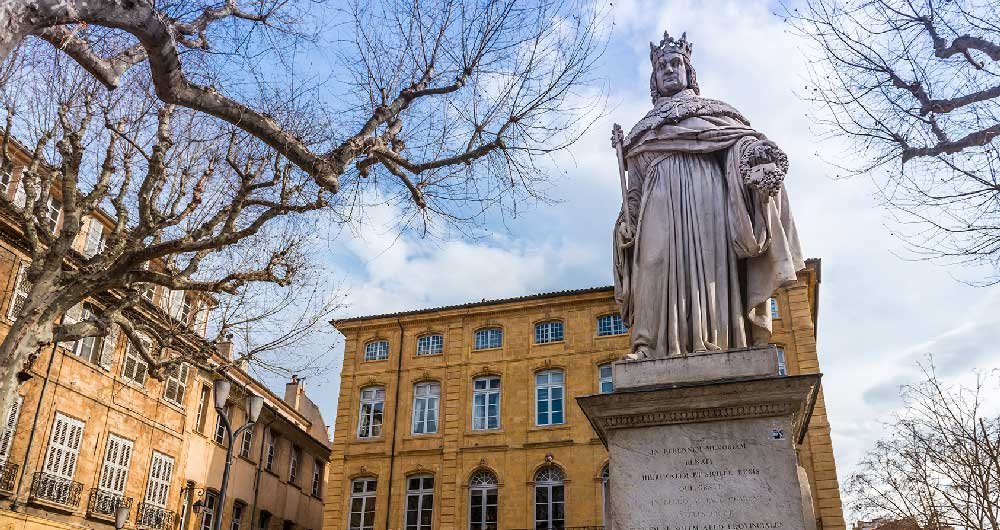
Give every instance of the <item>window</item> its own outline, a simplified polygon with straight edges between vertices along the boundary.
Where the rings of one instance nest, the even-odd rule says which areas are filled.
[[[564,475],[560,469],[553,466],[541,468],[535,476],[535,530],[551,530],[564,528]]]
[[[562,321],[551,321],[537,324],[535,327],[535,344],[543,344],[555,342],[559,342],[564,340],[563,325]]]
[[[9,191],[9,187],[12,180],[12,168],[10,167],[5,159],[0,159],[0,192],[3,198],[7,199]]]
[[[191,322],[192,311],[193,307],[192,301],[190,297],[184,296],[181,300],[179,314],[179,320],[183,323],[187,325]]]
[[[418,356],[439,354],[443,352],[443,336],[439,334],[431,334],[418,337],[417,342],[417,354]]]
[[[108,515],[114,515],[126,487],[128,474],[133,448],[133,442],[110,433],[106,445],[105,457],[102,466],[97,491],[92,494],[90,510],[96,513]]]
[[[23,396],[17,396],[4,418],[4,422],[0,427],[0,464],[4,463],[8,460],[16,429],[23,400]]]
[[[169,489],[175,460],[171,457],[155,451],[154,450],[151,462],[150,470],[145,499],[145,503],[157,507],[166,508],[169,497]]]
[[[499,429],[500,409],[500,378],[496,376],[475,378],[473,392],[473,430],[482,430]]]
[[[114,356],[114,347],[116,334],[113,330],[103,337],[86,337],[75,342],[71,347],[74,354],[93,364],[98,365],[107,370],[111,368]],[[96,319],[94,308],[87,304],[83,304],[78,312],[72,310],[68,311],[64,317],[64,321],[69,323]]]
[[[348,530],[374,530],[375,508],[377,481],[371,477],[352,480]]]
[[[433,512],[434,480],[432,476],[424,475],[420,475],[407,478],[407,490],[405,524],[405,530],[430,530],[432,526]]]
[[[20,208],[24,208],[26,204],[26,194],[24,186],[24,182],[26,175],[23,169],[21,173],[21,178],[18,180],[14,195],[13,202],[16,206]]]
[[[603,526],[606,528],[610,528],[610,522],[608,518],[610,512],[609,465],[606,463],[601,472],[602,500],[602,516]]]
[[[16,319],[27,300],[32,287],[31,283],[27,278],[27,271],[29,264],[23,261],[19,266],[15,285],[8,312],[8,319],[13,322]]]
[[[788,375],[786,358],[784,348],[782,347],[777,347],[777,353],[778,375],[783,376]]]
[[[195,431],[204,434],[207,412],[209,405],[211,389],[208,385],[202,384],[198,407],[196,416]]]
[[[241,501],[235,501],[233,506],[233,510],[230,529],[233,530],[240,530],[242,527],[242,522],[243,518],[246,508],[246,504]]]
[[[613,379],[613,371],[611,362],[599,366],[599,393],[604,394],[613,392],[614,388]]]
[[[49,231],[55,233],[58,225],[62,204],[59,200],[50,195],[48,198],[46,206],[46,215]]]
[[[250,458],[251,448],[252,450],[252,444],[253,432],[255,427],[250,427],[244,431],[242,436],[240,450],[239,455],[244,458]]]
[[[301,456],[301,448],[293,444],[289,462],[289,474],[288,483],[295,483],[297,479],[299,464]]]
[[[214,442],[224,446],[227,439],[227,433],[225,423],[223,418],[224,414],[228,418],[232,411],[232,407],[228,405],[221,411],[217,411],[216,418],[216,424],[214,436]]]
[[[624,324],[620,314],[613,314],[609,315],[604,315],[598,318],[598,336],[607,336],[627,334],[628,328]]]
[[[202,522],[199,530],[213,530],[218,500],[218,493],[211,491],[207,491],[205,495],[204,504],[202,510]]]
[[[43,470],[46,474],[70,480],[74,478],[85,423],[57,411],[53,424]],[[70,493],[67,488],[65,494]]]
[[[156,291],[157,287],[152,284],[140,284],[138,288],[142,297],[151,303],[154,301]]]
[[[179,406],[183,406],[183,402],[186,391],[187,380],[189,373],[189,365],[185,363],[181,363],[170,366],[166,371],[166,379],[164,387],[164,399]],[[201,404],[199,404],[199,410],[201,410]]]
[[[417,383],[414,387],[412,428],[412,434],[428,434],[437,432],[437,427],[438,407],[440,395],[440,387],[439,383],[433,382]]]
[[[470,521],[469,530],[498,530],[498,480],[494,474],[484,469],[475,473],[469,481],[470,499]]]
[[[91,217],[88,226],[83,252],[84,256],[89,258],[97,254],[102,250],[104,241],[103,237],[104,225],[95,218]]]
[[[276,455],[276,436],[272,430],[268,429],[267,434],[267,439],[268,443],[265,456],[265,469],[272,472],[274,460]]]
[[[380,436],[381,432],[385,394],[384,387],[371,387],[361,390],[361,401],[359,418],[358,435],[359,438],[371,438]]]
[[[476,331],[475,336],[474,345],[476,350],[498,348],[502,347],[502,342],[503,336],[502,329],[498,327],[487,328]]]
[[[365,361],[371,361],[386,360],[388,357],[388,349],[389,345],[388,341],[382,340],[369,342],[365,346],[365,352],[364,357]]]
[[[312,496],[319,498],[321,494],[323,471],[323,465],[317,457],[314,460],[312,481],[311,492]]]
[[[770,310],[771,318],[774,319],[780,318],[780,314],[777,300],[774,298],[770,298],[769,301]]]
[[[194,482],[188,481],[182,491],[184,494],[182,500],[180,512],[180,522],[178,526],[179,530],[187,530],[190,514],[192,510],[191,503],[192,505],[192,498],[195,487]]]
[[[560,370],[548,370],[536,374],[536,425],[542,426],[564,424],[564,373]]]
[[[267,530],[270,525],[270,521],[272,517],[272,514],[266,511],[261,511],[258,518],[258,530]]]
[[[140,358],[140,354],[136,350],[134,346],[131,342],[127,345],[125,357],[123,364],[122,377],[140,386],[144,385],[146,378],[147,364],[144,360]],[[143,338],[142,343],[149,353],[153,343],[147,338]]]

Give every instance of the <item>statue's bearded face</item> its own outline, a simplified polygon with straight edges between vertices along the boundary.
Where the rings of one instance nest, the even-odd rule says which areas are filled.
[[[658,57],[654,67],[654,77],[657,89],[660,95],[665,96],[671,96],[684,89],[687,88],[687,67],[682,55],[675,53],[667,53]]]

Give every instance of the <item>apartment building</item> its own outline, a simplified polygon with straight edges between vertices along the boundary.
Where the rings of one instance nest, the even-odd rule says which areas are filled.
[[[339,530],[405,529],[418,530],[467,528],[471,530],[597,528],[605,527],[604,494],[608,484],[607,453],[573,398],[613,390],[611,363],[629,351],[629,339],[609,286],[389,314],[343,319],[333,323],[347,337],[327,497],[325,528]],[[775,294],[772,305],[775,329],[773,340],[783,353],[788,374],[819,372],[815,343],[820,264],[813,259],[796,284]],[[824,402],[819,398],[800,458],[809,475],[820,529],[845,529]]]

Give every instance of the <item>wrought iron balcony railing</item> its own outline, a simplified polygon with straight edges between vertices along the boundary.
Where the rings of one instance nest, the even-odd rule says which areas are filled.
[[[83,484],[68,479],[41,472],[36,472],[33,477],[30,493],[32,499],[58,504],[72,508],[78,507],[83,489]]]
[[[19,465],[11,462],[0,463],[0,492],[5,493],[12,493],[15,485],[17,473],[19,469]]]
[[[175,515],[174,512],[161,507],[145,503],[140,503],[136,513],[136,526],[156,530],[165,530],[173,527],[173,523]]]
[[[133,499],[119,494],[94,488],[90,490],[87,510],[89,515],[97,515],[102,516],[115,517],[117,510],[120,506],[124,506],[131,510]]]

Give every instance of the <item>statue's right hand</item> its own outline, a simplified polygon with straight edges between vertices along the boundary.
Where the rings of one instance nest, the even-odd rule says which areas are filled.
[[[619,244],[624,248],[630,248],[634,243],[634,238],[635,236],[634,229],[629,223],[620,223],[617,228],[616,232],[617,232]]]

